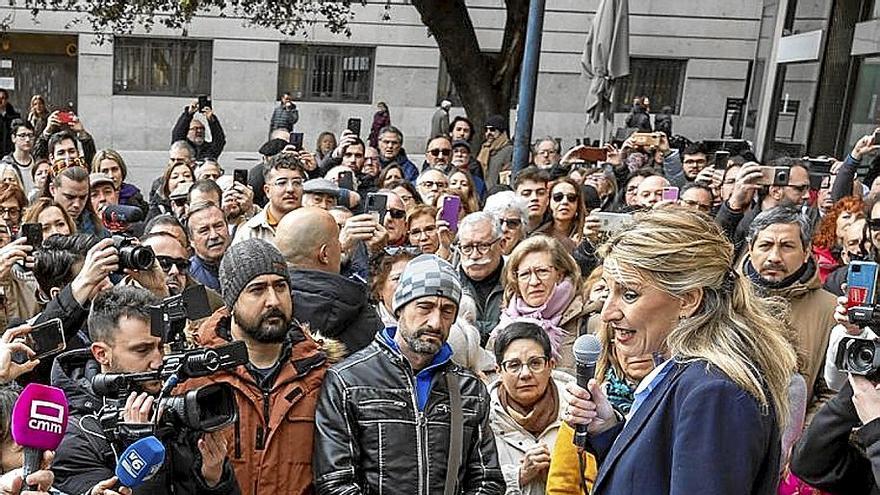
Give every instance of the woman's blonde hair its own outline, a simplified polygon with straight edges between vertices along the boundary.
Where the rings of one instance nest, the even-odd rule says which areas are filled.
[[[115,150],[107,148],[109,149],[104,149],[97,152],[92,161],[91,172],[95,173],[100,172],[100,166],[101,162],[107,159],[114,161],[120,167],[122,174],[122,180],[124,181],[127,177],[127,166],[121,154]]]
[[[478,196],[476,190],[476,185],[473,176],[468,172],[456,169],[449,173],[446,179],[451,182],[453,176],[457,174],[463,175],[468,182],[468,195],[461,195],[456,191],[449,191],[450,194],[454,194],[460,197],[465,215],[479,211],[480,212]]]
[[[503,277],[504,293],[503,304],[506,306],[512,298],[518,294],[517,272],[522,259],[527,255],[534,252],[550,253],[553,266],[562,273],[560,279],[569,278],[577,293],[581,292],[582,285],[580,269],[576,262],[559,241],[546,235],[535,235],[520,242],[512,252],[503,269]]]
[[[606,273],[621,280],[621,272],[636,273],[642,282],[677,298],[692,290],[702,289],[702,299],[697,310],[692,316],[682,319],[667,337],[666,343],[672,356],[684,361],[704,360],[719,369],[766,408],[772,405],[780,429],[784,429],[788,416],[788,384],[797,367],[796,355],[783,330],[785,323],[776,316],[787,313],[779,299],[761,299],[754,294],[750,281],[733,271],[734,255],[733,247],[716,224],[707,217],[680,207],[666,207],[637,215],[634,223],[610,239],[600,250],[600,256],[605,259]]]

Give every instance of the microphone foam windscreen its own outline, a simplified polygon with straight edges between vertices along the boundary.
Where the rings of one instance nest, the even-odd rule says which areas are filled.
[[[44,450],[55,450],[61,442],[66,431],[69,417],[68,402],[64,393],[61,389],[36,383],[29,383],[20,395],[14,406],[11,423],[11,433],[14,441],[21,446]]]
[[[165,458],[165,449],[162,443],[154,436],[150,436],[138,440],[128,447],[120,457],[116,466],[115,473],[123,486],[134,488],[151,479],[162,466]]]
[[[597,362],[602,350],[602,345],[598,339],[594,335],[584,334],[577,338],[573,345],[573,351],[577,364],[594,364]]]

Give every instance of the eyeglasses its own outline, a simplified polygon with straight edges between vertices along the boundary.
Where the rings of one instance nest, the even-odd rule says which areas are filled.
[[[436,225],[433,225],[422,228],[424,229],[413,229],[409,231],[409,236],[414,238],[418,238],[423,234],[427,236],[434,235],[437,231]]]
[[[191,265],[191,263],[188,259],[157,255],[156,258],[164,272],[167,272],[171,270],[172,266],[176,266],[179,272],[184,273],[188,272]]]
[[[450,156],[453,150],[449,149],[431,149],[433,150],[428,150],[428,153],[435,157],[440,156]]]
[[[420,183],[420,187],[421,186],[427,189],[432,189],[436,188],[441,189],[448,187],[448,183],[445,181],[431,181],[427,180],[429,181],[424,181]]]
[[[21,212],[21,208],[17,207],[7,207],[9,208],[0,207],[0,216],[6,216],[8,215],[12,217],[18,217]]]
[[[469,256],[476,250],[478,254],[485,255],[491,248],[495,244],[501,239],[498,238],[488,243],[477,243],[473,244],[461,245],[458,248],[463,254]]]
[[[510,229],[516,229],[520,228],[522,224],[522,220],[518,218],[502,218],[500,220],[501,226]]]
[[[549,279],[555,270],[555,267],[547,266],[545,267],[535,267],[520,271],[516,273],[517,280],[521,282],[528,282],[533,275],[541,281],[545,281]]]
[[[390,146],[398,146],[400,145],[400,141],[392,140],[380,140],[380,143]]]
[[[34,133],[19,133],[14,135],[17,137],[23,139],[31,139],[35,137]]]
[[[273,182],[273,185],[281,189],[286,189],[290,184],[295,188],[302,188],[304,181],[302,178],[283,178],[277,180]]]
[[[399,220],[405,218],[406,214],[405,210],[390,208],[387,211],[388,215],[393,219],[395,219]]]
[[[492,126],[485,126],[485,131],[490,132],[496,131],[496,128]]]
[[[706,212],[711,211],[711,205],[705,205],[693,200],[682,199],[681,202],[688,207],[695,208],[701,211]]]
[[[521,373],[524,365],[533,373],[538,373],[544,370],[550,360],[545,356],[537,356],[529,359],[526,363],[522,363],[520,360],[514,359],[502,362],[501,365],[502,370],[507,373],[517,375]]]
[[[574,193],[563,193],[555,193],[551,196],[553,201],[558,203],[565,199],[570,203],[575,203],[577,199],[577,195]]]

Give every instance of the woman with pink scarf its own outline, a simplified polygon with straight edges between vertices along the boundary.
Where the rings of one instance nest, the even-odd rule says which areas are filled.
[[[495,335],[513,321],[528,321],[540,325],[550,338],[553,357],[558,361],[558,369],[574,374],[575,366],[572,348],[575,339],[586,330],[588,312],[582,286],[580,271],[575,261],[558,240],[543,235],[537,235],[524,240],[514,249],[505,265],[503,277],[504,289],[504,303],[499,323],[493,331],[487,348],[492,348]]]

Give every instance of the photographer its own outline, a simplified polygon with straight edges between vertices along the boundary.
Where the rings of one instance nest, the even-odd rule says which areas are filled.
[[[172,131],[171,143],[184,140],[193,147],[195,153],[194,160],[200,160],[208,158],[219,159],[226,143],[225,133],[217,117],[211,107],[199,108],[199,99],[194,99],[184,110],[178,119]],[[203,121],[207,121],[210,131],[212,140],[209,142],[205,140],[205,127]],[[201,113],[202,117],[194,118],[196,113]]]
[[[875,494],[880,493],[880,386],[862,376],[850,375],[848,381],[837,395],[820,409],[796,446],[791,461],[791,469],[801,479],[816,488],[830,492],[850,495]],[[859,446],[854,445],[850,439],[854,428],[858,428],[854,435]]]
[[[151,334],[150,307],[161,302],[145,289],[121,285],[101,293],[94,300],[89,317],[90,348],[67,352],[57,358],[52,371],[52,385],[64,390],[71,406],[71,419],[64,439],[59,447],[52,467],[58,489],[71,494],[109,495],[116,492],[103,486],[102,481],[112,477],[117,461],[115,456],[133,440],[122,435],[121,445],[111,445],[99,421],[102,400],[98,398],[92,386],[93,378],[99,373],[132,373],[159,370],[163,357],[162,339]],[[239,489],[226,456],[227,445],[222,432],[204,434],[201,439],[192,431],[182,430],[163,442],[166,448],[165,464],[153,478],[137,489],[134,493],[155,494],[171,493],[186,494],[238,494]],[[143,383],[142,393],[132,392],[126,400],[121,419],[127,424],[149,423],[153,412],[154,395],[160,388],[160,382]]]

